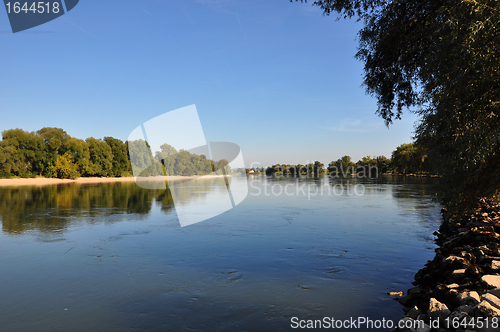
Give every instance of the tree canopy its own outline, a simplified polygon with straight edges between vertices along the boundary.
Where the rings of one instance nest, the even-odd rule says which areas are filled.
[[[440,195],[444,203],[456,206],[474,205],[480,198],[499,196],[500,176],[496,171],[500,156],[500,37],[500,2],[488,0],[437,0],[429,1],[411,0],[389,1],[365,0],[320,0],[312,3],[321,8],[326,15],[337,13],[339,17],[357,17],[365,23],[359,34],[360,41],[357,58],[364,62],[364,84],[368,92],[378,100],[377,112],[388,125],[402,116],[404,109],[421,115],[415,134],[416,143],[428,149],[429,155],[433,155],[442,176]]]

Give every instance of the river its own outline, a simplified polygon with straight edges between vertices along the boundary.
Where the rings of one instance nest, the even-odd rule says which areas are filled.
[[[384,177],[377,179],[312,179],[278,178],[255,175],[248,177],[248,196],[239,205],[213,218],[184,227],[180,226],[175,207],[195,211],[211,194],[220,192],[226,184],[216,179],[186,186],[184,195],[174,202],[169,190],[143,189],[132,183],[6,188],[0,188],[0,331],[293,331],[296,326],[319,320],[332,324],[347,320],[396,321],[404,315],[401,305],[388,295],[388,291],[405,291],[412,286],[413,276],[434,254],[433,232],[440,226],[440,207],[431,200],[432,178]],[[350,329],[357,331],[373,331],[365,325]],[[231,181],[246,181],[235,176]]]

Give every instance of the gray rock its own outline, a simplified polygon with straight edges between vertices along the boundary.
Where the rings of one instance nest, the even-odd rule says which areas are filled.
[[[479,312],[484,316],[489,317],[493,317],[500,316],[500,309],[498,309],[490,304],[487,300],[483,300],[476,307]]]
[[[481,300],[484,301],[484,300],[488,301],[491,305],[499,310],[500,310],[500,299],[492,294],[491,293],[487,293],[482,295]]]
[[[457,276],[464,275],[466,270],[467,269],[456,269],[458,270],[454,270],[452,273],[453,276]]]
[[[413,318],[411,319],[416,319],[423,313],[415,306],[409,310],[406,314],[406,317]]]
[[[467,263],[465,259],[464,258],[453,255],[450,256],[442,260],[445,265],[449,265],[454,264],[461,266],[467,266]]]
[[[500,298],[500,288],[496,288],[496,289],[489,290],[488,293],[493,295],[499,298]]]
[[[429,332],[431,331],[431,327],[429,325],[425,324],[424,325],[423,327],[417,327],[416,332]]]
[[[461,286],[456,283],[452,283],[454,284],[446,285],[447,288],[451,289],[455,289],[460,287]]]
[[[471,304],[475,305],[481,301],[480,298],[479,294],[475,291],[470,291],[472,292],[463,292],[457,295],[457,299],[458,299],[461,305],[466,305]]]
[[[500,276],[496,275],[484,275],[481,279],[484,283],[490,287],[496,288],[500,288]]]
[[[448,316],[451,312],[446,305],[446,304],[440,302],[434,298],[431,298],[429,302],[429,308],[428,312],[431,317],[436,318],[444,318]]]
[[[468,313],[461,311],[455,310],[455,311],[451,313],[449,317],[450,321],[463,321],[463,319],[469,317]]]
[[[464,305],[457,307],[455,310],[455,312],[462,312],[468,314],[469,316],[474,308],[474,306],[470,305]]]
[[[498,260],[493,260],[491,264],[491,268],[494,270],[499,270],[500,268],[500,261]]]

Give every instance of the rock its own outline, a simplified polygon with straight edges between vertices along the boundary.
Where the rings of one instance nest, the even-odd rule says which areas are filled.
[[[496,275],[485,275],[480,279],[488,286],[494,288],[500,288],[500,276]]]
[[[486,317],[493,317],[500,316],[500,310],[490,304],[487,300],[482,300],[477,306],[477,311]]]
[[[496,288],[496,289],[489,290],[488,293],[493,295],[499,298],[500,298],[500,288]]]
[[[474,306],[470,305],[464,305],[457,307],[455,310],[455,312],[463,312],[469,315],[472,311],[474,308]]]
[[[491,264],[491,268],[494,270],[499,270],[500,268],[500,261],[496,260],[493,260]]]
[[[494,307],[500,311],[500,299],[492,294],[490,293],[485,293],[487,294],[483,294],[481,298],[482,301],[487,301]]]
[[[475,305],[481,301],[480,297],[478,293],[474,291],[470,292],[464,292],[457,295],[457,298],[461,305],[466,305],[471,304]]]
[[[416,328],[416,332],[429,332],[431,331],[431,327],[429,325],[425,324],[424,325],[423,327],[418,327]]]
[[[448,316],[451,312],[446,305],[446,304],[440,302],[434,298],[431,298],[429,302],[429,308],[428,312],[431,317],[436,318],[444,318]]]
[[[420,287],[414,287],[412,288],[407,291],[408,293],[408,295],[425,294],[426,292],[426,290],[424,288]]]
[[[410,295],[406,295],[408,296],[399,297],[401,298],[396,298],[396,302],[397,301],[404,306],[408,306],[410,301],[414,298]]]
[[[455,269],[452,273],[453,276],[461,276],[465,274],[466,269],[457,269],[456,271]]]
[[[452,321],[457,321],[461,322],[466,318],[469,316],[467,312],[455,310],[454,312],[450,314],[449,319],[449,321],[454,322]]]
[[[411,319],[416,319],[423,313],[415,306],[409,310],[406,314],[406,317],[413,318]]]
[[[462,267],[467,267],[468,265],[468,263],[464,258],[453,255],[452,255],[444,259],[443,260],[443,264],[446,266],[451,265],[449,266]]]
[[[470,266],[466,269],[465,274],[466,276],[471,277],[476,277],[482,273],[481,269],[476,266]]]
[[[460,287],[461,286],[456,283],[452,283],[454,284],[446,285],[447,288],[451,289],[455,289]]]

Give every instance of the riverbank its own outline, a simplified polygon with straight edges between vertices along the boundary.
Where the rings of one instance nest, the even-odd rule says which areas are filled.
[[[129,177],[83,177],[72,180],[70,179],[45,178],[41,177],[37,178],[28,178],[6,179],[0,179],[0,187],[36,186],[38,186],[68,184],[91,184],[106,183],[129,182],[135,182],[136,178],[131,176]],[[225,175],[205,175],[203,176],[167,176],[163,177],[141,178],[139,179],[143,179],[159,181],[163,180],[168,182],[171,181],[183,181],[201,178],[205,179],[222,177]]]
[[[407,295],[397,299],[405,308],[406,317],[399,321],[407,328],[397,328],[392,331],[496,331],[500,329],[500,204],[482,201],[480,207],[462,218],[442,209],[443,221],[438,233],[436,232],[438,248],[434,259],[430,261],[415,275],[414,288],[408,290]],[[421,329],[413,329],[408,327],[417,324],[421,324]]]

